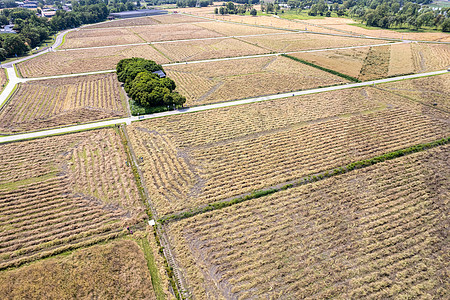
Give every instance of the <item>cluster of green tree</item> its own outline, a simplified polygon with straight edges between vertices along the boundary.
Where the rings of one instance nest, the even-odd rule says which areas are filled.
[[[255,9],[254,10],[251,4],[250,5],[251,0],[246,3],[242,5],[236,5],[235,3],[231,2],[223,3],[223,5],[218,8],[215,8],[215,14],[222,14],[220,15],[229,14],[245,14],[249,10],[251,15],[256,15],[257,13]]]
[[[136,5],[130,0],[80,0],[78,1],[72,1],[72,11],[58,10],[55,16],[49,19],[37,16],[35,11],[21,8],[5,9],[0,12],[0,25],[14,24],[14,29],[18,34],[4,34],[0,35],[0,60],[4,60],[8,57],[19,56],[27,53],[30,49],[39,45],[51,35],[56,32],[64,29],[77,27],[83,24],[87,24],[105,21],[111,11],[119,11],[132,10],[136,9]],[[46,0],[44,4],[53,4],[61,6],[59,1]],[[43,6],[44,2],[40,1],[39,6]]]
[[[36,16],[35,12],[27,9],[17,8],[13,9],[5,9],[0,12],[0,25],[14,24],[14,29],[18,34],[4,34],[0,35],[0,60],[4,60],[8,57],[19,56],[29,51],[30,47],[33,48],[40,44],[43,41],[47,39],[52,32],[52,30],[47,19]]]
[[[167,77],[161,78],[153,72],[158,71],[164,71],[161,65],[157,64],[153,61],[140,58],[132,58],[119,61],[116,68],[118,79],[119,81],[124,83],[124,88],[130,98],[142,107],[153,107],[173,105],[177,106],[181,106],[185,103],[186,98],[174,91],[176,87],[175,82]]]
[[[284,13],[284,10],[282,10],[278,2],[278,1],[266,3],[262,1],[261,4],[261,10],[262,12],[273,13],[277,15],[280,10],[281,10],[282,13]]]
[[[415,3],[408,2],[402,6],[397,2],[384,2],[375,8],[370,8],[362,10],[356,6],[351,8],[351,13],[361,18],[368,26],[372,26],[384,28],[401,27],[405,27],[417,30],[425,26],[428,27],[434,27],[435,29],[439,29],[445,32],[450,32],[450,8],[445,8],[438,10],[434,10],[426,6],[422,6]]]
[[[183,8],[186,7],[195,7],[197,3],[197,0],[178,0],[176,1],[177,7]],[[200,7],[206,7],[213,4],[213,0],[200,0],[199,3]]]
[[[290,8],[299,11],[303,9],[307,9],[309,15],[314,16],[318,15],[323,16],[330,16],[333,11],[339,16],[347,15],[353,17],[359,18],[369,26],[385,28],[407,28],[417,30],[425,26],[441,30],[446,32],[450,31],[450,8],[433,9],[427,6],[432,0],[339,0],[333,0],[331,4],[322,0],[288,0],[287,3]],[[277,7],[277,1],[273,5],[275,12]]]
[[[18,6],[18,4],[13,0],[5,0],[0,2],[0,9],[9,8],[13,8]]]

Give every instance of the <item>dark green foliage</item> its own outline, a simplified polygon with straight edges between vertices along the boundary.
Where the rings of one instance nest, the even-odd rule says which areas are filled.
[[[117,65],[116,70],[119,81],[124,83],[129,82],[135,79],[135,78],[139,73],[147,71],[151,73],[152,72],[160,70],[163,71],[162,65],[157,64],[153,61],[141,58],[137,58],[133,57],[128,59],[122,59]]]
[[[161,78],[152,72],[159,71],[164,71],[161,65],[157,64],[153,61],[140,58],[133,58],[129,59],[124,59],[119,62],[116,68],[118,80],[124,83],[124,89],[132,100],[138,105],[143,107],[174,106],[178,107],[183,105],[187,99],[176,92],[174,92],[176,85],[174,81],[168,78]]]

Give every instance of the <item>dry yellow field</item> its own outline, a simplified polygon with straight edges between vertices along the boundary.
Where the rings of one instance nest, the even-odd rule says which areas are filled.
[[[139,18],[121,19],[103,22],[95,24],[86,25],[80,28],[83,29],[91,29],[106,28],[123,27],[138,26],[151,25],[155,25],[160,24],[160,22],[150,17],[141,17]]]
[[[56,255],[71,250],[84,247],[116,238],[124,233],[125,227],[140,223],[147,217],[137,187],[119,132],[112,129],[97,130],[0,145],[0,161],[2,165],[0,172],[0,261],[0,269],[19,266],[29,262]]]
[[[353,34],[369,36],[381,38],[390,38],[410,40],[436,41],[445,42],[450,42],[450,34],[442,32],[427,32],[423,33],[405,32],[397,32],[393,30],[375,29],[367,29],[356,26],[345,24],[340,25],[329,25],[330,29],[336,29],[345,31]]]
[[[120,240],[104,245],[99,245],[76,251],[66,256],[52,258],[13,270],[0,273],[0,293],[3,299],[113,299],[156,299],[146,261],[143,252],[133,240]]]
[[[450,45],[441,45],[409,43],[393,44],[394,45],[351,49],[322,51],[321,52],[299,53],[290,54],[293,56],[362,80],[369,80],[406,74],[426,72],[445,69],[450,66]]]
[[[66,35],[64,44],[60,47],[62,49],[83,48],[92,47],[132,44],[146,42],[135,34],[126,28],[114,28],[112,29],[82,30],[71,31]]]
[[[190,61],[217,58],[234,57],[268,53],[269,51],[260,47],[252,45],[236,39],[232,38],[228,39],[205,40],[189,41],[185,41],[166,43],[156,44],[153,46],[173,61]]]
[[[2,69],[4,70],[0,70],[0,91],[4,90],[3,89],[6,85],[8,79],[6,73],[6,69]]]
[[[135,153],[144,160],[141,166],[152,201],[160,216],[196,207],[288,181],[402,148],[424,142],[429,142],[448,136],[450,129],[449,125],[430,114],[424,114],[423,106],[387,92],[371,88],[362,88],[285,99],[157,119],[133,124],[127,128]]]
[[[401,95],[420,102],[435,106],[437,108],[450,113],[450,74],[446,74],[442,75],[415,79],[383,84],[377,86],[380,88],[398,95]]]
[[[281,33],[285,33],[289,31],[274,29],[257,27],[245,25],[234,24],[230,23],[210,22],[197,23],[196,26],[201,27],[217,32],[226,36],[234,36],[253,35],[262,34]]]
[[[197,26],[194,24],[164,24],[166,25],[148,26],[144,26],[129,28],[129,30],[133,32],[144,40],[148,42],[167,41],[189,39],[210,38],[223,36],[222,34]]]
[[[115,69],[117,64],[121,59],[135,57],[141,57],[153,60],[159,63],[167,63],[170,61],[150,45],[139,45],[137,46],[124,46],[104,48],[99,48],[79,50],[71,50],[52,52],[44,54],[32,59],[19,63],[17,66],[20,72],[23,77],[39,77],[56,75],[71,74],[103,70],[110,70]]]
[[[335,34],[340,32],[331,29],[327,29],[322,27],[314,26],[313,24],[305,23],[302,21],[298,21],[282,19],[266,16],[261,16],[253,17],[249,16],[231,15],[212,15],[206,15],[206,17],[212,18],[216,20],[228,21],[253,25],[281,28],[291,30],[305,30],[314,32],[325,33],[330,33]]]
[[[167,15],[162,15],[152,16],[151,18],[160,23],[161,24],[166,24],[187,23],[204,22],[209,21],[202,18],[179,14],[165,14]]]
[[[293,34],[269,36],[245,37],[239,39],[248,43],[256,45],[265,49],[277,52],[285,52],[306,50],[352,46],[377,44],[381,42],[368,39],[354,38],[334,36],[331,38],[327,35],[300,33],[293,33]]]
[[[178,91],[187,97],[186,105],[191,106],[246,98],[313,88],[348,82],[342,78],[281,56],[246,59],[179,65],[165,67],[168,76],[176,82]]]
[[[126,109],[125,97],[121,89],[115,73],[104,74],[32,81],[20,84],[18,89],[9,101],[0,111],[0,132],[10,132],[27,131],[92,121],[123,116],[127,114]]]
[[[448,162],[450,146],[443,146],[382,163],[366,168],[235,205],[168,224],[168,231],[180,269],[184,271],[193,299],[245,299],[249,298],[274,299],[407,299],[419,298],[444,299],[448,293],[448,255],[447,226],[449,221],[448,210],[448,194],[450,170]]]

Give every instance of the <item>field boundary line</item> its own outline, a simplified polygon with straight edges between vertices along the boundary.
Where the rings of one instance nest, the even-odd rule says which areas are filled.
[[[321,66],[307,61],[287,54],[281,54],[281,56],[282,56],[300,63],[310,66],[329,73],[340,77],[354,82],[361,82],[357,78],[347,75],[331,69],[326,68]]]
[[[45,129],[41,131],[23,133],[5,136],[0,137],[0,144],[3,143],[39,138],[50,136],[82,131],[117,125],[118,124],[126,123],[128,125],[133,122],[184,114],[222,108],[279,99],[320,93],[339,90],[363,87],[368,86],[374,86],[378,84],[426,77],[447,74],[449,70],[442,70],[438,71],[401,76],[362,82],[345,84],[299,91],[257,97],[212,104],[206,104],[204,105],[145,115],[128,117],[89,123],[78,125],[67,126],[55,129]]]
[[[426,103],[419,100],[414,99],[406,95],[400,94],[402,93],[397,93],[393,90],[383,88],[383,87],[378,86],[375,88],[392,94],[393,94],[397,96],[402,97],[409,100],[420,104],[440,111],[449,115],[450,111],[448,111],[439,107]]]
[[[227,199],[211,203],[192,209],[165,216],[157,220],[161,225],[170,222],[177,221],[188,218],[211,211],[220,209],[250,200],[255,199],[278,192],[303,185],[350,172],[350,171],[364,168],[397,158],[426,150],[450,143],[450,137],[446,137],[432,142],[419,144],[398,150],[393,151],[374,157],[364,160],[356,161],[346,165],[307,175],[300,178],[263,189],[254,191],[231,199]]]
[[[342,47],[334,48],[312,49],[295,51],[285,52],[275,52],[262,54],[258,54],[242,56],[230,57],[216,58],[193,61],[186,61],[161,64],[163,67],[190,64],[214,62],[233,60],[248,59],[264,57],[277,56],[284,54],[308,53],[313,52],[318,52],[340,50],[382,46],[398,44],[406,43],[408,42],[397,42],[395,43],[386,43],[370,45],[365,45]],[[84,76],[85,75],[98,74],[115,72],[115,69],[111,69],[109,70],[104,70],[87,72],[70,74],[65,74],[49,76],[41,77],[22,77],[18,79],[25,81],[32,80],[41,80],[68,77]],[[172,61],[172,59],[168,57],[150,43],[144,43],[153,47],[157,51],[169,60]],[[232,38],[238,38],[237,36]]]
[[[179,298],[186,298],[187,289],[186,288],[186,281],[183,275],[180,271],[172,252],[172,248],[168,238],[163,230],[155,224],[155,226],[152,226],[155,234],[158,238],[160,245],[160,253],[162,253],[163,258],[166,268],[166,272],[169,278],[174,294]],[[157,211],[152,205],[143,173],[139,167],[133,147],[128,135],[126,127],[120,126],[119,131],[125,151],[132,167],[135,180],[138,186],[138,190],[146,208],[146,213],[149,219],[158,219]]]

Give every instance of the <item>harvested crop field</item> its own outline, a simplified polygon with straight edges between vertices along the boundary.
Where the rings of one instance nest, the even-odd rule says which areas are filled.
[[[152,201],[161,216],[230,198],[340,166],[420,143],[433,141],[447,136],[450,132],[450,126],[429,114],[424,114],[423,106],[386,92],[371,88],[361,88],[271,101],[207,111],[146,121],[131,125],[127,128],[134,150],[139,157],[144,157],[141,166]]]
[[[54,258],[32,264],[18,269],[0,273],[0,293],[3,299],[122,299],[156,299],[147,265],[143,253],[135,242],[130,240],[121,240],[103,245],[99,245],[76,251],[67,256]]]
[[[104,28],[125,27],[137,26],[152,25],[156,25],[161,23],[151,17],[141,17],[139,18],[120,19],[89,25],[87,25],[80,28],[83,29],[97,29]]]
[[[10,100],[0,111],[0,132],[14,132],[27,131],[73,124],[117,117],[126,115],[126,101],[115,73],[42,80],[30,81],[21,84]]]
[[[147,42],[167,41],[176,40],[193,39],[208,38],[219,37],[223,36],[222,34],[197,26],[193,24],[164,24],[166,25],[150,26],[146,26],[136,27],[130,28],[130,30]]]
[[[352,34],[368,36],[382,38],[388,38],[409,40],[428,41],[450,42],[450,34],[442,32],[426,32],[422,33],[408,32],[397,32],[393,30],[375,29],[368,29],[352,25],[346,24],[342,24],[340,25],[329,25],[330,29],[335,29],[344,31]]]
[[[293,33],[293,34],[269,36],[243,37],[238,39],[271,51],[280,52],[285,52],[318,49],[343,47],[365,45],[378,44],[381,42],[375,40],[356,38],[334,36],[332,37],[325,35],[302,33]]]
[[[446,298],[449,281],[447,274],[448,260],[447,225],[449,221],[448,210],[448,194],[450,170],[448,162],[450,146],[442,146],[427,151],[410,155],[314,183],[279,192],[272,195],[252,200],[169,224],[168,229],[177,262],[184,273],[192,295],[196,299],[224,298],[229,299],[259,298],[294,299],[363,299]]]
[[[185,23],[201,22],[205,22],[209,21],[202,18],[180,14],[165,14],[167,15],[162,15],[152,16],[151,18],[155,20],[161,24],[166,24]]]
[[[359,79],[363,81],[382,78],[390,76],[397,76],[406,74],[426,72],[444,69],[450,65],[450,45],[444,45],[421,44],[411,43],[403,43],[384,46],[379,46],[350,49],[334,50],[315,52],[294,53],[290,55],[339,72]]]
[[[345,79],[281,56],[244,59],[169,66],[165,67],[168,76],[176,82],[178,91],[187,97],[186,105],[191,106],[246,98],[313,88],[348,82]]]
[[[78,30],[72,31],[66,34],[65,41],[62,45],[60,49],[84,48],[91,47],[95,47],[117,45],[131,44],[140,43],[144,43],[145,41],[131,31],[126,28],[115,28],[111,29],[85,30]]]
[[[0,91],[2,91],[5,86],[6,86],[8,78],[7,79],[6,69],[2,69],[1,71],[0,69]]]
[[[131,168],[126,164],[127,158],[119,133],[112,129],[99,130],[22,142],[0,145],[0,161],[2,165],[0,172],[0,229],[2,233],[0,240],[0,269],[17,266],[32,261],[115,238],[123,234],[123,226],[136,224],[144,219],[146,215],[137,190]]]
[[[288,33],[289,31],[280,30],[267,28],[256,27],[252,26],[235,24],[230,23],[210,22],[197,23],[196,26],[201,27],[217,32],[226,36],[234,36],[253,35],[262,34],[283,33]]]
[[[262,54],[271,52],[267,50],[233,38],[229,39],[202,40],[192,41],[184,41],[167,43],[155,44],[154,47],[173,61],[189,61],[209,59],[217,58],[234,57],[249,55]]]
[[[393,93],[394,94],[403,96],[435,107],[450,113],[450,73],[442,75],[402,81],[378,85],[379,88]]]
[[[282,19],[275,18],[267,16],[259,16],[255,17],[235,15],[228,15],[224,16],[220,15],[216,15],[212,16],[207,16],[215,19],[216,20],[228,21],[253,25],[271,27],[290,30],[303,30],[315,32],[337,34],[341,33],[332,29],[328,29],[307,24],[302,21],[297,21]]]
[[[71,50],[51,52],[20,63],[17,66],[20,72],[23,77],[38,77],[69,74],[73,74],[104,70],[110,70],[115,69],[117,64],[121,59],[135,57],[140,57],[153,60],[159,63],[167,63],[170,61],[150,45],[138,45],[136,46],[123,46],[103,48],[98,48],[78,50]]]

